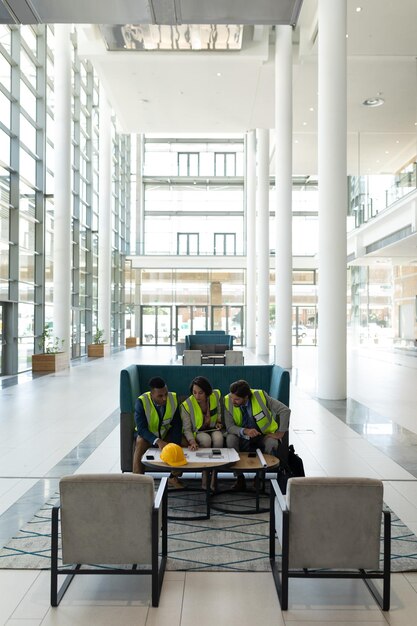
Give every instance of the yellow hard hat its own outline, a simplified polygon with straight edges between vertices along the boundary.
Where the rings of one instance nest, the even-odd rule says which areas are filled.
[[[187,464],[183,450],[178,444],[170,443],[163,447],[160,455],[160,459],[164,462],[171,466],[181,466]]]

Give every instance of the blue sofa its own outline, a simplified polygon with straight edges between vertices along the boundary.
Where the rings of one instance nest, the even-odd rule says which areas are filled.
[[[201,350],[202,355],[203,357],[213,355],[225,355],[226,350],[233,350],[233,341],[234,337],[231,335],[227,335],[224,333],[217,333],[208,331],[210,332],[199,332],[198,334],[185,336],[185,350]]]
[[[261,365],[210,367],[204,366],[148,365],[139,365],[133,364],[121,370],[120,379],[120,455],[122,472],[132,471],[132,464],[134,440],[134,408],[137,397],[149,389],[148,382],[153,376],[161,376],[166,382],[170,390],[177,392],[181,401],[188,396],[190,383],[193,378],[200,375],[208,377],[214,389],[219,388],[223,396],[229,392],[230,384],[236,380],[241,379],[247,380],[253,388],[260,388],[264,390],[271,396],[289,406],[290,381],[289,372],[276,365]],[[282,447],[284,456],[288,445],[288,435],[285,435]]]

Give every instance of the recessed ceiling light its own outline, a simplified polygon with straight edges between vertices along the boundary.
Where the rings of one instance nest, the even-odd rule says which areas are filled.
[[[312,107],[310,107],[309,110],[310,112],[314,112],[314,108]]]
[[[299,143],[298,139],[295,139],[294,143],[297,144]]]
[[[376,97],[372,97],[368,98],[362,102],[363,106],[372,107],[377,107],[382,105],[386,102],[383,98],[375,96]]]
[[[308,125],[307,124],[307,122],[305,121],[301,124],[304,126]]]
[[[220,77],[221,76],[221,72],[217,72],[217,76]]]
[[[389,152],[388,149],[387,151],[386,149],[385,154],[387,154],[388,156]]]
[[[357,8],[356,6],[356,12],[361,12],[362,11],[362,7],[358,6]]]
[[[400,142],[400,140],[396,140],[396,144],[399,144]]]

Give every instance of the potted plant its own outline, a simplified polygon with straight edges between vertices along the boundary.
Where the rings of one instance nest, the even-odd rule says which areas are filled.
[[[64,346],[65,340],[53,336],[51,326],[45,325],[42,333],[39,338],[38,345],[40,352],[32,355],[32,371],[37,372],[54,372],[69,368],[69,357],[68,353],[64,351]]]
[[[88,357],[103,357],[109,354],[109,348],[108,344],[104,341],[104,330],[97,328],[95,333],[93,337],[93,343],[88,345],[87,348]]]

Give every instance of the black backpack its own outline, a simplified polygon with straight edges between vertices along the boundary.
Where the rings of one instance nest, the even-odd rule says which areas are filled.
[[[281,460],[280,463],[277,474],[277,479],[281,492],[285,495],[288,480],[293,477],[304,477],[305,473],[302,459],[295,452],[294,446],[290,445],[288,449],[288,457],[287,462]]]

